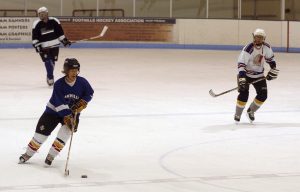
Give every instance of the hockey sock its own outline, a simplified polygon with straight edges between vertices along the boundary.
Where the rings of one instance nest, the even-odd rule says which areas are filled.
[[[51,148],[50,149],[48,154],[55,158],[64,147],[66,143],[70,137],[71,133],[71,131],[67,126],[63,125],[60,129],[54,142],[53,143]]]
[[[49,59],[44,62],[46,68],[47,74],[47,78],[50,79],[54,79],[54,77],[53,73],[55,64],[54,61],[53,61]]]
[[[247,103],[239,100],[237,100],[236,109],[235,115],[240,117],[245,107],[246,104]]]
[[[33,137],[29,143],[27,148],[26,153],[29,156],[33,156],[44,142],[44,141],[49,137],[38,133],[35,133]]]
[[[253,102],[251,103],[250,107],[249,107],[252,112],[256,112],[264,102],[260,101],[259,100],[255,98]]]

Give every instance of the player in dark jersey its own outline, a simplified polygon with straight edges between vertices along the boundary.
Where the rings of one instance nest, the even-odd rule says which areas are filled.
[[[32,34],[32,42],[33,46],[40,55],[45,65],[47,73],[47,84],[51,87],[54,83],[54,78],[53,74],[55,63],[58,59],[59,49],[60,42],[66,47],[71,45],[71,42],[65,37],[64,32],[60,24],[60,21],[56,18],[48,16],[48,11],[46,7],[42,7],[38,9],[38,13],[39,19],[34,21],[33,25]]]
[[[80,112],[87,107],[88,102],[92,99],[94,91],[89,83],[85,78],[78,76],[80,69],[80,64],[75,58],[67,58],[64,63],[64,70],[65,76],[57,80],[54,85],[53,92],[44,112],[37,123],[34,136],[29,143],[25,153],[20,156],[19,163],[24,163],[30,159],[38,150],[52,132],[60,122],[62,124],[56,138],[51,147],[45,161],[46,164],[51,165],[53,160],[63,148],[70,137],[73,129],[75,133],[78,127]]]

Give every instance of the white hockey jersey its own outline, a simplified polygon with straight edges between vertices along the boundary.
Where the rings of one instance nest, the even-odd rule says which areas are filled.
[[[276,67],[276,63],[274,59],[274,55],[272,50],[269,44],[265,43],[259,48],[256,48],[253,43],[249,43],[251,44],[246,45],[243,49],[239,56],[238,61],[238,68],[239,74],[243,74],[243,73],[247,76],[252,78],[256,78],[263,77],[264,75],[264,64],[266,61],[269,65],[270,63],[271,68]]]

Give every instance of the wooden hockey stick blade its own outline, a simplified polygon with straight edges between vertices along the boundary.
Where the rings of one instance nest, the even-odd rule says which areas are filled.
[[[75,41],[70,42],[73,44],[73,43],[77,43],[82,41],[86,41],[96,39],[104,36],[107,30],[108,30],[108,26],[105,25],[102,30],[100,34],[96,36],[88,38]]]
[[[108,29],[108,26],[105,25],[103,28],[101,34],[100,32],[100,37],[103,37]]]

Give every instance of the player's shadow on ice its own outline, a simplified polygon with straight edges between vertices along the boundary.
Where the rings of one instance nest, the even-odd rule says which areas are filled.
[[[217,125],[207,126],[203,128],[203,131],[207,132],[211,132],[211,133],[215,132],[226,131],[233,131],[243,129],[260,129],[279,128],[300,128],[300,123],[278,123],[260,122],[256,122],[252,123],[240,122],[242,123],[234,124],[236,123],[229,124]]]

